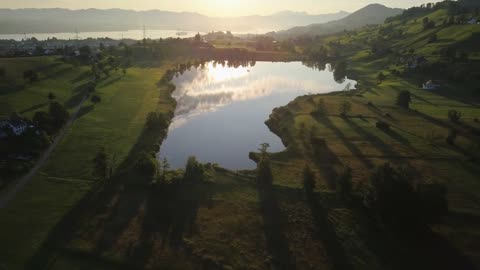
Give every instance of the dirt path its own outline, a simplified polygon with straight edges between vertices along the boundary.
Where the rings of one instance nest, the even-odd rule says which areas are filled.
[[[70,118],[60,132],[55,138],[50,146],[46,149],[33,168],[25,175],[21,178],[17,180],[3,191],[0,194],[0,209],[6,207],[11,200],[15,197],[18,192],[22,190],[25,186],[38,172],[43,166],[48,159],[50,155],[63,138],[67,131],[68,131],[75,120],[81,107],[82,107],[88,96],[88,94],[86,94],[81,101],[77,106],[74,111]]]

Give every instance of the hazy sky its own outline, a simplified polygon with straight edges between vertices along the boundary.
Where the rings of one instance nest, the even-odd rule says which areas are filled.
[[[141,10],[157,9],[173,11],[185,11],[196,12],[211,16],[227,16],[250,15],[254,14],[265,15],[271,14],[282,10],[305,11],[314,14],[334,12],[343,10],[351,12],[371,3],[379,3],[391,7],[397,7],[404,8],[409,7],[427,2],[435,2],[435,0],[327,0],[0,0],[0,8],[45,8],[58,7],[74,9],[95,8],[107,9],[108,8],[117,8]]]

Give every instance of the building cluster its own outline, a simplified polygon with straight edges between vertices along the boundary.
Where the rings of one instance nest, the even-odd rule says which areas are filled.
[[[23,134],[29,129],[36,129],[36,127],[35,126],[20,118],[11,118],[13,119],[2,121],[0,121],[0,139],[4,139],[9,137],[10,136],[19,136]]]

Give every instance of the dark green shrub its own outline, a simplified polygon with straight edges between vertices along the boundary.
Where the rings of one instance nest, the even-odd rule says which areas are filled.
[[[455,110],[449,110],[448,113],[448,117],[450,121],[456,123],[460,121],[462,114],[462,113]]]
[[[154,154],[150,154],[145,152],[141,152],[138,156],[134,166],[135,170],[142,175],[146,177],[150,180],[155,177],[156,174],[158,170],[158,162],[156,159]]]
[[[189,157],[187,161],[184,175],[184,179],[185,181],[196,182],[200,182],[204,180],[204,168],[202,164],[197,161],[196,157],[192,156],[190,157]]]
[[[397,96],[395,104],[400,107],[408,109],[411,101],[411,95],[409,91],[405,90],[402,90]]]
[[[97,104],[101,102],[101,97],[97,95],[93,95],[91,98],[91,101],[95,104]]]

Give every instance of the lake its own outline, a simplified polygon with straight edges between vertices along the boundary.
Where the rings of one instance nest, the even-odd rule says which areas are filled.
[[[178,103],[173,121],[169,129],[168,136],[161,148],[159,159],[166,157],[173,168],[183,167],[188,157],[194,155],[203,163],[210,162],[219,164],[223,167],[230,169],[252,169],[257,165],[248,158],[249,151],[257,151],[259,144],[266,142],[270,144],[269,152],[281,151],[285,148],[281,141],[275,134],[271,133],[264,123],[268,118],[274,108],[288,104],[298,96],[310,93],[325,93],[342,90],[349,84],[354,86],[356,82],[346,78],[344,82],[338,83],[334,80],[330,65],[321,71],[307,67],[300,62],[279,63],[259,62],[237,67],[230,67],[210,62],[201,67],[193,67],[171,81],[177,86],[173,96]]]
[[[92,32],[84,32],[78,33],[78,39],[97,38],[107,38],[119,40],[124,39],[142,40],[144,34],[143,30],[129,30],[127,31],[114,31]],[[77,34],[73,32],[68,32],[66,33],[43,33],[9,34],[0,34],[0,40],[13,40],[20,41],[25,38],[29,38],[34,37],[38,40],[43,41],[54,37],[61,40],[77,39]],[[151,39],[168,38],[187,38],[195,36],[198,32],[197,31],[163,30],[149,30],[147,29],[145,34],[147,38]],[[231,32],[235,35],[242,35],[250,33],[265,33],[271,31],[267,29],[259,29],[257,30],[242,32]],[[183,31],[182,35],[178,35],[176,34]],[[199,31],[200,34],[205,34],[207,33]]]

